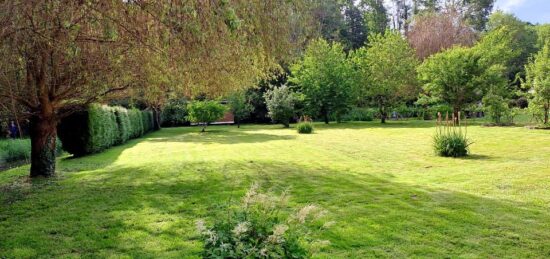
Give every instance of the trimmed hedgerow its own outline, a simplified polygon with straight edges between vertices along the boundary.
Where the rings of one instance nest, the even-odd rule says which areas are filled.
[[[115,114],[118,126],[119,132],[117,139],[115,140],[115,144],[120,144],[124,143],[130,139],[132,130],[130,120],[128,113],[128,110],[122,107],[113,107]]]
[[[64,147],[68,152],[77,156],[100,152],[114,145],[122,144],[132,138],[136,138],[153,129],[153,114],[149,111],[141,111],[137,109],[132,109],[128,110],[122,107],[111,107],[104,105],[93,104],[89,106],[86,111],[74,114],[63,120],[59,127],[59,135],[65,144]]]
[[[88,153],[94,153],[99,152],[114,145],[120,134],[118,125],[116,120],[116,116],[113,108],[103,105],[91,105],[88,110],[88,123],[89,137],[86,143],[86,149]]]
[[[132,130],[131,131],[131,138],[136,138],[144,134],[143,125],[143,120],[141,116],[141,112],[137,109],[133,108],[133,109],[128,110],[128,113]]]

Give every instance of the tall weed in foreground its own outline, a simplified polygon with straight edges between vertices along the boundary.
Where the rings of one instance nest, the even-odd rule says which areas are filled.
[[[307,258],[311,256],[310,248],[327,245],[329,241],[321,241],[313,242],[308,234],[313,227],[320,229],[329,227],[330,223],[322,223],[321,218],[325,215],[325,211],[314,205],[308,205],[287,217],[283,210],[286,206],[289,196],[286,191],[277,196],[271,193],[260,193],[258,184],[253,184],[239,204],[229,204],[227,210],[221,211],[215,218],[213,224],[209,226],[202,220],[197,221],[197,229],[204,243],[203,258]]]
[[[458,114],[458,118],[454,118],[454,115],[451,121],[447,113],[446,117],[444,122],[442,119],[441,113],[438,113],[438,117],[436,129],[436,133],[433,138],[433,144],[435,153],[439,156],[448,157],[460,157],[467,156],[469,152],[469,147],[472,143],[468,140],[467,135],[467,129],[466,125],[461,126],[460,111]]]

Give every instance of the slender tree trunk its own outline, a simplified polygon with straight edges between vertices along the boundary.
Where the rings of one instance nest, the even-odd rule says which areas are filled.
[[[161,126],[161,122],[160,115],[161,115],[160,108],[156,107],[151,110],[153,110],[154,124],[154,130],[160,130]]]
[[[53,117],[35,116],[31,118],[30,128],[31,146],[31,164],[30,177],[50,177],[55,175],[56,157],[55,151],[57,131],[57,120]]]
[[[329,116],[328,111],[324,111],[324,115],[323,113],[324,117],[324,120],[325,124],[329,124]]]
[[[236,120],[237,123],[237,127],[240,128],[240,120]]]
[[[550,101],[547,101],[546,105],[544,107],[544,124],[548,124],[549,120],[550,105]]]
[[[381,121],[381,123],[386,123],[386,116],[387,118],[385,107],[382,100],[379,101],[379,106]]]

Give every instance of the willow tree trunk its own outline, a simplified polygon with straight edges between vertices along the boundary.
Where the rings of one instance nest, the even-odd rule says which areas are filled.
[[[30,177],[50,177],[55,175],[56,157],[56,151],[57,121],[56,119],[52,117],[34,116],[31,120],[30,126],[31,148],[31,162]]]

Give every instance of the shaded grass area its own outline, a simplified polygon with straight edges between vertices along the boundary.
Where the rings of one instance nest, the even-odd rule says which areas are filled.
[[[468,134],[474,143],[471,148],[473,155],[463,159],[441,158],[433,155],[431,140],[434,130],[432,122],[400,121],[382,125],[376,122],[363,123],[317,124],[315,134],[301,136],[293,129],[282,129],[278,126],[210,127],[211,132],[198,133],[199,128],[177,128],[165,129],[99,154],[77,159],[63,158],[58,163],[59,177],[49,180],[30,180],[26,178],[27,166],[0,173],[0,257],[199,257],[202,245],[195,230],[195,219],[211,217],[224,202],[242,196],[251,183],[258,182],[266,189],[282,190],[290,187],[292,196],[288,212],[311,202],[329,210],[328,220],[337,222],[328,231],[312,231],[314,238],[329,240],[332,245],[315,252],[314,256],[327,258],[406,257],[550,257],[550,148],[550,132],[524,129],[520,127],[493,128],[474,126],[468,128]]]

